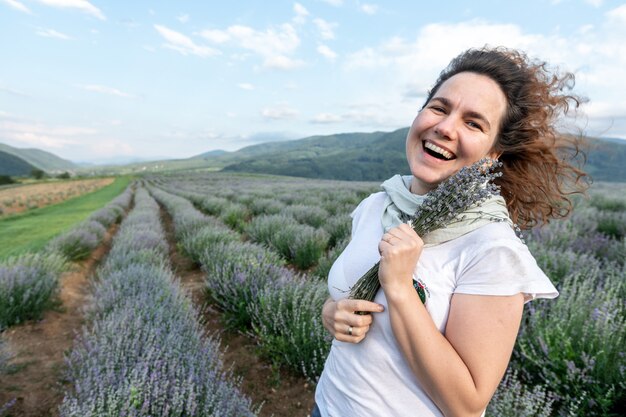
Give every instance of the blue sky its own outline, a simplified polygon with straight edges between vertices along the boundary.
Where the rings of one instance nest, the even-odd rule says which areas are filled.
[[[626,2],[595,0],[456,1],[430,2],[335,0],[201,2],[195,1],[0,0],[0,141],[15,147],[37,147],[74,161],[103,161],[118,158],[184,158],[215,149],[233,150],[260,142],[345,132],[389,131],[409,125],[439,71],[462,50],[487,44],[519,48],[577,75],[577,92],[590,98],[577,119],[567,121],[593,136],[626,137]]]

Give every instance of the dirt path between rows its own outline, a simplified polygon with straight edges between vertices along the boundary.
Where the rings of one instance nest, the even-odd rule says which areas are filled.
[[[71,271],[64,273],[61,278],[60,307],[45,313],[42,320],[35,322],[29,322],[11,327],[5,331],[8,347],[13,356],[10,364],[12,371],[8,374],[0,376],[0,408],[9,401],[15,399],[15,405],[9,409],[8,415],[12,417],[47,417],[58,416],[58,407],[62,401],[66,387],[63,380],[65,366],[64,355],[72,346],[76,335],[80,330],[83,323],[83,309],[90,296],[90,276],[109,251],[112,238],[119,226],[114,224],[107,232],[103,241],[87,260],[73,264]]]
[[[206,329],[209,334],[217,333],[221,335],[221,349],[224,354],[224,365],[231,368],[235,376],[242,378],[241,390],[252,400],[254,405],[263,404],[259,417],[309,417],[314,401],[314,387],[303,378],[289,373],[283,370],[274,369],[270,364],[260,359],[256,351],[256,342],[251,338],[242,334],[225,330],[220,322],[221,314],[206,302],[203,280],[203,271],[187,257],[178,251],[171,218],[165,210],[161,209],[161,216],[167,236],[170,249],[170,258],[175,275],[180,279],[180,283],[188,292],[197,308],[202,311]]]

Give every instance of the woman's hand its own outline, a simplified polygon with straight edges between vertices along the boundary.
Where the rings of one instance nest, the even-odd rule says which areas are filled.
[[[412,279],[414,270],[423,248],[424,244],[422,240],[413,229],[413,228],[406,224],[401,225],[388,231],[383,236],[378,247],[381,257],[379,269],[379,278],[381,285],[387,296],[396,291],[404,291],[407,286],[412,286]]]
[[[343,299],[336,301],[329,298],[325,303],[322,310],[322,315],[323,323],[325,327],[333,337],[342,342],[359,343],[364,339],[370,328],[373,319],[371,314],[358,314],[355,312],[382,312],[385,308],[381,305],[376,303],[363,300]]]

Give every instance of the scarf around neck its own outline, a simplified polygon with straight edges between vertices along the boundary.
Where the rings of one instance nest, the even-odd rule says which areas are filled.
[[[421,237],[426,247],[440,244],[464,235],[478,228],[493,222],[505,220],[513,228],[504,199],[499,195],[490,198],[478,205],[470,207],[467,211],[463,212],[464,219],[455,221],[444,227],[433,231]],[[382,183],[381,187],[387,194],[381,221],[385,232],[401,224],[407,216],[413,216],[418,206],[424,202],[426,195],[411,194],[410,187],[413,176],[396,175]]]

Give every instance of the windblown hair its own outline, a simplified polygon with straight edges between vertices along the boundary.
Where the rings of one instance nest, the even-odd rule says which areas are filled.
[[[507,100],[507,107],[493,148],[503,165],[501,169],[503,175],[495,181],[500,187],[512,219],[522,230],[544,224],[553,219],[566,217],[572,210],[571,194],[584,193],[588,186],[587,175],[578,167],[587,159],[581,148],[583,143],[582,135],[575,136],[558,133],[556,124],[560,117],[568,114],[572,105],[576,109],[585,99],[569,93],[574,87],[574,75],[568,72],[562,75],[550,70],[546,62],[532,61],[524,53],[504,48],[469,49],[453,59],[440,75],[427,97],[426,105],[444,82],[458,73],[471,72],[489,77],[499,85]]]

